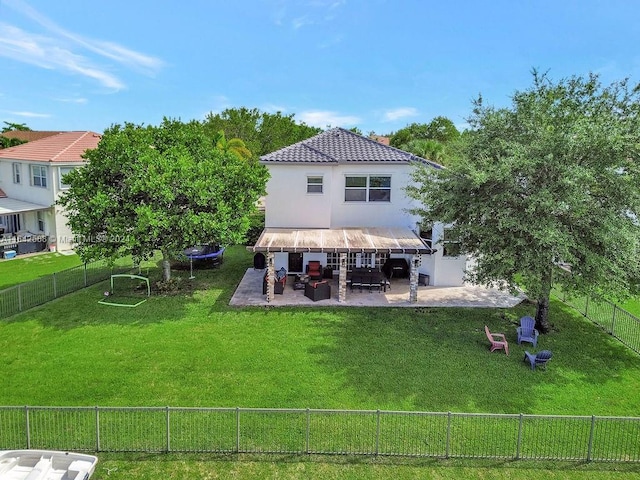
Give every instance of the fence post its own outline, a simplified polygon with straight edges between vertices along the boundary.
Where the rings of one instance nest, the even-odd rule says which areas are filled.
[[[375,453],[376,457],[379,453],[380,425],[380,418],[381,414],[379,408],[376,413],[376,438]]]
[[[166,413],[166,446],[167,444],[166,452],[169,453],[171,448],[170,443],[170,407],[168,406],[167,405],[165,409]]]
[[[57,298],[57,286],[56,275],[55,271],[52,275],[53,285],[53,290],[54,298]]]
[[[451,425],[451,421],[452,413],[448,411],[447,415],[448,419],[447,420],[446,444],[445,457],[445,458],[449,458],[450,450],[450,439]]]
[[[87,287],[87,263],[85,262],[83,267],[83,271],[84,287]]]
[[[311,453],[310,452],[310,410],[308,407],[306,410],[306,428],[305,449],[307,454]]]
[[[589,437],[588,446],[587,459],[586,457],[587,462],[591,462],[594,432],[595,424],[595,415],[592,415],[591,420],[591,424]]]
[[[239,407],[236,407],[236,453],[239,453],[240,449],[240,411]]]
[[[585,299],[585,307],[584,316],[588,318],[588,310],[589,300],[589,296],[586,296]]]
[[[17,289],[18,293],[18,302],[19,310],[21,313],[22,309],[22,299],[21,284],[19,284]]]
[[[26,437],[27,449],[31,449],[30,427],[29,414],[29,407],[25,405],[25,417]]]
[[[613,336],[615,336],[615,331],[616,313],[618,309],[618,308],[616,304],[614,304],[614,308],[613,312],[612,321],[611,332],[609,333]]]
[[[97,406],[95,407],[96,437],[96,452],[100,452],[101,447],[100,442],[100,424],[99,411],[99,407]]]
[[[520,457],[520,454],[522,438],[523,419],[523,415],[522,412],[519,416],[519,420],[518,431],[517,439],[516,454],[515,458],[517,461]]]

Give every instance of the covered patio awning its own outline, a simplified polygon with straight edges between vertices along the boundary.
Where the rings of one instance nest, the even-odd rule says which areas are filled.
[[[414,232],[407,228],[347,228],[325,229],[307,229],[265,228],[255,245],[247,248],[255,252],[309,252],[336,253],[351,252],[374,253],[416,254],[432,254],[432,249],[427,245]]]
[[[48,210],[51,207],[46,205],[41,205],[14,199],[10,198],[0,198],[0,215],[8,215],[27,212],[34,211]]]

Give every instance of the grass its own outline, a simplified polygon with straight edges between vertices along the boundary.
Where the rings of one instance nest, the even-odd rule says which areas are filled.
[[[83,264],[77,254],[69,255],[64,255],[60,253],[48,253],[15,258],[10,260],[0,260],[0,290],[15,285],[26,282],[70,268]]]
[[[551,319],[555,332],[540,339],[539,346],[555,352],[547,370],[531,372],[521,360],[526,347],[515,344],[515,325],[508,318],[533,313],[532,305],[522,305],[506,316],[498,309],[465,309],[310,307],[306,308],[233,308],[227,304],[243,272],[252,265],[250,255],[241,247],[228,248],[222,268],[195,271],[196,279],[190,282],[188,270],[175,271],[177,295],[155,295],[138,308],[128,309],[99,305],[106,283],[99,284],[0,322],[0,405],[188,406],[322,408],[640,416],[640,358],[560,302],[552,302]],[[128,456],[105,455],[96,478],[107,478],[107,467],[119,469],[108,478],[187,478],[184,469],[199,478],[218,472],[209,478],[312,478],[320,476],[328,478],[413,478],[429,472],[441,478],[488,476],[492,478],[543,478],[538,472],[503,464],[497,472],[465,463],[443,468],[441,463],[406,465],[323,463],[297,459],[253,460],[238,463],[206,457],[140,456],[133,462]],[[510,340],[511,356],[489,352],[483,328],[486,323],[492,331],[504,331]],[[544,478],[575,478],[584,473],[578,465],[573,472],[556,472]],[[614,466],[603,472],[596,471],[593,478],[619,478]]]

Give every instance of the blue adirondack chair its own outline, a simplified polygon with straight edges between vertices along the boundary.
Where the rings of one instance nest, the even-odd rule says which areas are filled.
[[[552,357],[552,352],[548,350],[543,350],[534,354],[525,351],[525,355],[522,361],[529,361],[532,370],[535,370],[536,365],[537,365],[546,369],[546,364]]]
[[[517,329],[517,343],[526,342],[532,343],[535,348],[537,345],[537,341],[539,333],[535,328],[535,320],[529,316],[525,316],[520,319],[520,325]]]

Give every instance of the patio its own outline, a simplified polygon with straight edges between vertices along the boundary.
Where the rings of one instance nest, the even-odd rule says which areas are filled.
[[[268,302],[266,296],[262,294],[262,283],[265,271],[258,269],[248,268],[230,301],[230,305],[235,306],[335,306],[404,307],[464,307],[509,308],[518,304],[525,299],[524,295],[514,296],[500,290],[470,285],[459,287],[444,287],[418,286],[417,302],[409,302],[409,279],[391,279],[391,288],[386,291],[347,290],[345,302],[338,302],[338,280],[336,275],[331,281],[331,299],[314,302],[305,296],[303,290],[293,290],[293,276],[288,276],[283,295],[274,295],[274,301]]]

